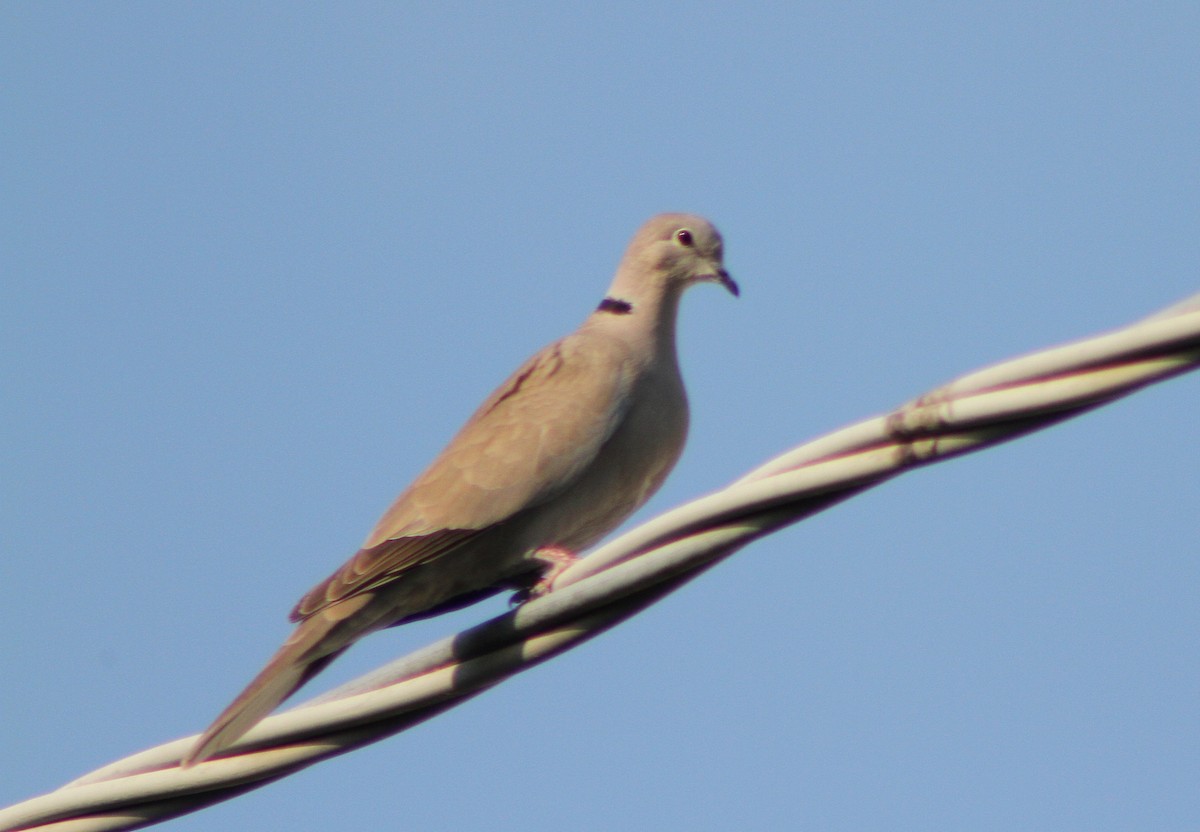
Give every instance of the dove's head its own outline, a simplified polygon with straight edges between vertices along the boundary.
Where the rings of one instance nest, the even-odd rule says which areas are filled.
[[[650,300],[678,294],[686,287],[701,282],[718,282],[736,296],[740,290],[723,265],[723,240],[714,226],[704,218],[692,214],[671,213],[657,215],[645,223],[633,237],[619,267],[611,292],[612,297],[636,304],[641,300]]]

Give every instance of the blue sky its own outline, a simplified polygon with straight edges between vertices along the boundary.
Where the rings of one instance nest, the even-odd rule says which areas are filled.
[[[532,350],[574,328],[600,297],[630,233],[661,210],[703,212],[721,228],[742,299],[702,286],[685,299],[679,339],[694,413],[688,452],[643,517],[709,491],[800,441],[887,409],[956,375],[1007,357],[1123,324],[1197,291],[1200,268],[1200,13],[1195,4],[514,4],[446,10],[441,4],[11,3],[0,5],[2,358],[4,675],[0,688],[0,805],[45,791],[114,758],[203,728],[285,637],[290,605],[350,554],[394,495],[430,460],[483,396]],[[390,827],[406,829],[1185,829],[1200,815],[1200,563],[1196,562],[1200,379],[1186,376],[1034,437],[906,476],[748,549],[634,621],[411,732],[171,825],[178,830]],[[320,677],[313,694],[502,608],[499,602],[367,639]]]

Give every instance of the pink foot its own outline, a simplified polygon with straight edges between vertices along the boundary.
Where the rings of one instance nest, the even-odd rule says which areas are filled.
[[[542,596],[552,591],[554,582],[560,574],[580,558],[571,551],[561,547],[553,546],[548,546],[536,550],[531,557],[544,565],[538,580],[526,589],[519,592],[513,598],[514,603],[518,603]]]

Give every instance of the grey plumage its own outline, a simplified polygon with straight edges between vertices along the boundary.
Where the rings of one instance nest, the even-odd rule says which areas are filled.
[[[492,393],[439,456],[389,508],[359,550],[345,565],[303,597],[291,614],[298,627],[261,672],[204,733],[182,762],[192,765],[221,752],[359,637],[471,598],[510,587],[543,593],[574,553],[595,543],[645,502],[661,484],[683,451],[689,412],[676,356],[675,323],[680,296],[690,284],[718,281],[736,295],[739,290],[724,268],[721,236],[707,220],[690,214],[665,214],[652,218],[636,233],[620,263],[606,299],[575,332],[539,351]]]

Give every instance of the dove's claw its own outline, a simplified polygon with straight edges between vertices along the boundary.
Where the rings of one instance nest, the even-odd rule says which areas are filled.
[[[575,553],[562,547],[550,546],[538,549],[531,555],[532,559],[544,565],[538,579],[530,585],[521,589],[514,594],[510,602],[513,606],[547,594],[552,591],[554,582],[560,574],[580,558]]]

